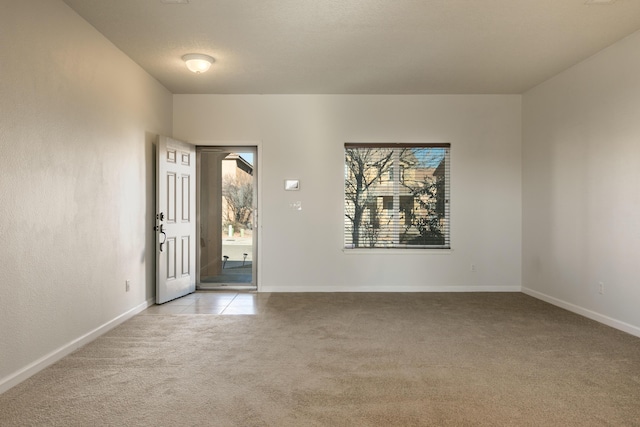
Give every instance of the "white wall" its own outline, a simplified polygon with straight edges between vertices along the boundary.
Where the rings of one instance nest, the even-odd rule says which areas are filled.
[[[330,95],[174,95],[174,137],[195,143],[206,144],[239,141],[260,143],[260,221],[259,286],[261,291],[460,290],[519,290],[521,275],[521,96],[374,96]],[[352,142],[451,142],[451,235],[452,251],[406,251],[347,254],[343,250],[343,143]],[[284,192],[284,179],[301,179],[300,192]],[[292,201],[302,201],[302,211],[291,210],[289,206]],[[471,263],[477,265],[477,272],[471,272]]]
[[[523,98],[523,283],[525,292],[640,336],[640,150],[640,33],[636,33],[526,93]],[[599,282],[604,283],[604,294],[599,293]]]
[[[0,392],[14,384],[71,349],[86,335],[145,305],[154,293],[154,235],[152,230],[154,211],[153,133],[171,134],[172,95],[59,0],[27,0],[3,3],[0,15],[0,167],[0,261]],[[131,292],[125,293],[125,282],[131,279]]]

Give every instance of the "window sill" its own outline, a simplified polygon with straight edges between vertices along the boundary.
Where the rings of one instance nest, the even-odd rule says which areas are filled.
[[[342,252],[348,255],[378,255],[382,254],[387,255],[448,255],[453,253],[454,249],[418,248],[405,249],[395,248],[382,248],[366,249],[362,248],[356,249],[352,249],[342,248]]]

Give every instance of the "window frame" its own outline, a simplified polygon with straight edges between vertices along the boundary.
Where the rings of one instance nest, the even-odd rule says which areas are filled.
[[[375,251],[435,250],[439,252],[451,250],[451,214],[450,210],[451,162],[451,143],[364,143],[344,142],[343,160],[345,172],[343,186],[343,248],[344,252]],[[393,194],[389,194],[389,190],[371,193],[368,186],[358,194],[353,188],[353,170],[349,163],[349,149],[390,149],[394,158],[387,166],[385,170],[379,169],[376,176],[371,182],[381,186],[398,170],[400,175],[393,189]],[[444,153],[436,166],[430,166],[431,188],[437,187],[437,191],[442,191],[442,195],[435,201],[431,200],[426,202],[419,200],[425,193],[421,193],[405,184],[405,172],[427,168],[410,168],[402,164],[398,152],[404,154],[406,149],[444,149]],[[385,238],[379,243],[377,239],[370,238],[369,244],[365,244],[366,238],[353,243],[353,239],[359,239],[363,231],[362,222],[357,233],[352,229],[356,219],[354,204],[360,194],[365,195],[367,202],[363,202],[359,218],[363,220],[363,211],[370,206],[372,197],[381,202],[380,210],[374,214],[377,224],[371,231],[380,230],[381,218],[388,213],[388,197],[394,197],[397,201],[392,214],[398,214],[392,226],[384,230],[387,234],[394,233],[394,238]],[[406,197],[413,197],[415,208],[407,209]],[[436,170],[442,167],[442,184],[437,184]],[[427,215],[415,216],[414,210],[427,210]],[[412,227],[413,239],[407,239],[407,233]],[[439,204],[438,210],[426,206]],[[421,226],[414,224],[413,220],[421,221]],[[401,238],[399,233],[403,226],[405,230]],[[365,168],[370,167],[371,163],[363,163]],[[409,188],[410,195],[402,193]],[[423,190],[428,186],[426,177]],[[437,219],[436,226],[431,223]],[[439,233],[434,236],[434,229]],[[425,222],[430,223],[426,228]],[[365,171],[358,175],[365,175]],[[366,215],[373,215],[368,211]],[[411,218],[406,217],[411,213]]]

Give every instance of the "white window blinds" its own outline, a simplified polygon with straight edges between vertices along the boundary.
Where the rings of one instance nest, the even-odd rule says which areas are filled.
[[[450,210],[449,205],[450,190],[449,185],[450,143],[405,144],[401,143],[376,144],[358,143],[345,143],[344,227],[344,244],[347,249],[364,248],[450,248],[449,225]]]

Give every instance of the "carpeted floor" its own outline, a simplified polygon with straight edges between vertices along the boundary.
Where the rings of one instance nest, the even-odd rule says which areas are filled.
[[[336,294],[256,294],[256,316],[141,314],[0,396],[0,425],[5,426],[503,426],[640,426],[640,339],[518,293]]]

